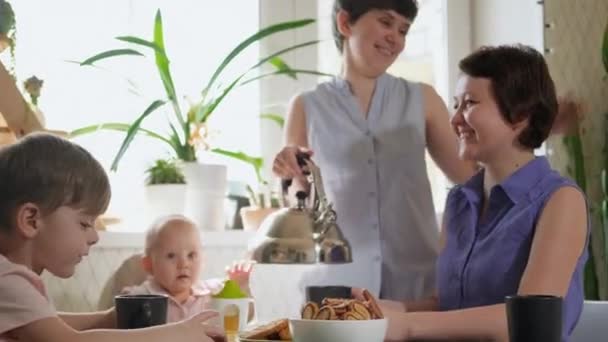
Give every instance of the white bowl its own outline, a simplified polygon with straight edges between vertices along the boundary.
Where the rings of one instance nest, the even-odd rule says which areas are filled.
[[[294,342],[383,342],[387,329],[387,319],[363,320],[311,320],[295,319],[290,321],[290,327]]]

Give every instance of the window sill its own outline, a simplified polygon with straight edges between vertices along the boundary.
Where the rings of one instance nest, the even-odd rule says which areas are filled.
[[[226,247],[246,247],[250,239],[254,236],[255,232],[239,230],[228,230],[226,231],[202,231],[201,233],[203,246]],[[92,248],[143,248],[145,239],[145,232],[127,232],[105,231],[99,231],[99,242]]]

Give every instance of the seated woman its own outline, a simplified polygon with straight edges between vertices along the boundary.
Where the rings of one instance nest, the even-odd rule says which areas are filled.
[[[558,107],[553,83],[542,55],[530,47],[518,45],[481,48],[461,61],[459,66],[462,73],[457,82],[452,126],[459,136],[459,153],[461,158],[476,161],[483,169],[466,183],[452,189],[448,196],[442,231],[442,249],[438,260],[436,298],[412,304],[381,300],[381,307],[390,320],[387,340],[431,339],[486,339],[502,341],[508,340],[505,296],[517,294],[542,294],[562,296],[564,314],[562,340],[566,341],[577,323],[583,304],[583,270],[587,258],[588,216],[585,196],[573,182],[553,171],[545,157],[535,157],[533,151],[547,138],[555,118]]]

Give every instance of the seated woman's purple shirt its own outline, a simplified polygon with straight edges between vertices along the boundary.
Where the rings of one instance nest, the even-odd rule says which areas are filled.
[[[444,311],[504,303],[506,296],[516,294],[529,258],[536,226],[545,205],[555,191],[564,186],[577,187],[573,182],[553,171],[545,157],[536,157],[500,184],[492,188],[486,213],[483,218],[479,220],[483,199],[483,170],[473,177],[468,182],[453,189],[448,196],[444,218],[446,233],[446,243],[438,259],[437,274],[437,281],[440,309]],[[583,304],[583,269],[588,256],[587,243],[577,262],[563,305],[563,341],[567,341],[579,318]],[[564,250],[570,246],[563,246]]]

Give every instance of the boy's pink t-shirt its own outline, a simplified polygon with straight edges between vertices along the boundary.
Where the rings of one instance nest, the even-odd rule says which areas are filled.
[[[192,295],[188,298],[186,302],[182,304],[177,301],[154,280],[151,278],[138,286],[127,287],[120,293],[127,294],[156,294],[165,295],[169,297],[167,313],[167,323],[177,322],[191,317],[205,310],[210,310],[210,303],[211,295],[220,291],[223,287],[224,280],[218,279],[210,279],[196,283],[192,288]]]
[[[13,263],[0,254],[0,342],[8,341],[12,341],[10,332],[15,329],[45,318],[56,317],[57,313],[55,309],[48,299],[45,287],[43,282],[39,276],[29,269],[22,265]]]

